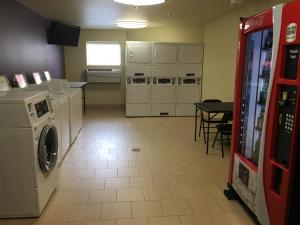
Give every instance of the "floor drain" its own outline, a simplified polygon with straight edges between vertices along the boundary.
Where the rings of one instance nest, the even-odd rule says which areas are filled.
[[[142,150],[139,148],[134,148],[130,151],[136,152],[140,152]]]

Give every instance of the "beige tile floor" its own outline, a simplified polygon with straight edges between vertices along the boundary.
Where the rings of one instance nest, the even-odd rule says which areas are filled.
[[[125,118],[122,109],[114,108],[94,108],[87,111],[83,128],[77,139],[69,151],[59,169],[59,184],[56,190],[40,218],[36,219],[20,219],[0,220],[0,225],[10,225],[15,224],[26,225],[33,224],[56,225],[251,225],[255,224],[240,205],[234,201],[228,201],[222,194],[227,182],[228,152],[223,160],[221,156],[219,145],[206,156],[205,147],[202,138],[194,143],[193,139],[194,118]],[[136,147],[140,148],[141,152],[132,152],[131,149]]]

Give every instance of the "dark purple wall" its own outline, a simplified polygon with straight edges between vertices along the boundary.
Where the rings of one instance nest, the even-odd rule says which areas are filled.
[[[47,70],[51,72],[54,78],[63,78],[65,73],[64,68],[64,56],[63,47],[47,44],[47,34],[48,20],[31,11],[19,3],[14,0],[1,0],[0,3],[0,74],[9,76],[11,78],[14,74],[19,73],[31,74],[33,72],[41,72]]]

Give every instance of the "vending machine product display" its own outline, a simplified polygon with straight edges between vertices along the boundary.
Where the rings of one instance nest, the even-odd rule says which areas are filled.
[[[246,19],[241,19],[240,28],[237,67],[235,90],[234,109],[233,134],[228,184],[230,188],[224,193],[229,197],[236,192],[252,212],[256,215],[259,222],[263,225],[293,225],[300,224],[299,206],[300,194],[300,174],[299,133],[300,127],[299,120],[300,98],[299,94],[300,82],[299,69],[300,34],[297,28],[300,23],[300,1],[295,1],[290,3],[278,5],[262,13]]]

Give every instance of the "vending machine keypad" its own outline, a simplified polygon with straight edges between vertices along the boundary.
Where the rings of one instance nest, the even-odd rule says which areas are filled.
[[[279,113],[278,118],[278,123],[276,143],[275,152],[275,160],[279,163],[287,167],[289,166],[289,160],[291,144],[293,130],[295,122],[296,99],[297,95],[297,88],[293,86],[282,85],[280,88],[280,93],[278,103],[278,109]]]
[[[288,114],[286,114],[285,123],[285,132],[289,134],[291,134],[293,130],[294,120],[294,115],[286,113]]]

